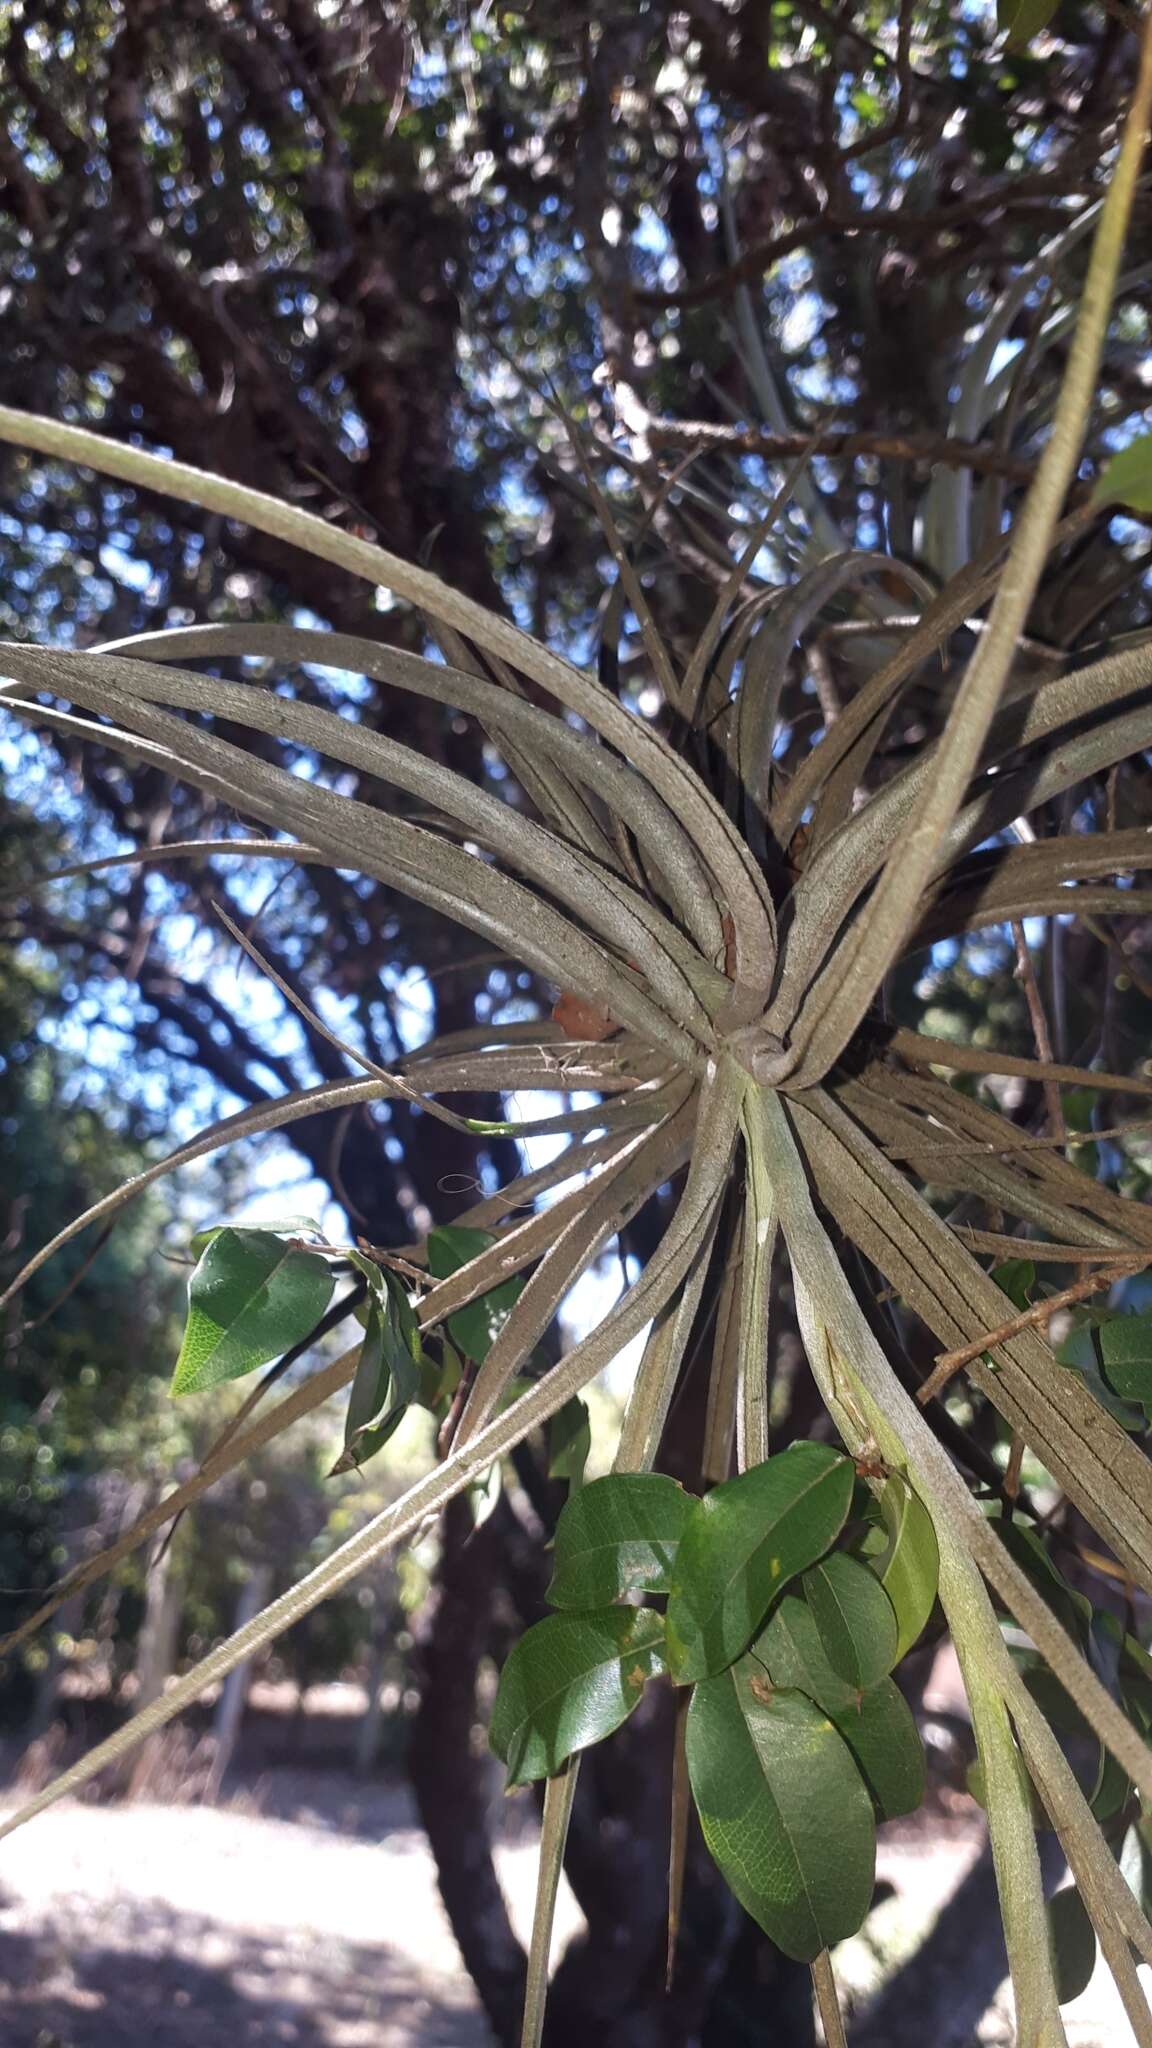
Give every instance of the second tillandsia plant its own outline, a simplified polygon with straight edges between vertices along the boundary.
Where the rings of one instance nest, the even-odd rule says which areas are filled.
[[[875,1820],[918,1804],[923,1760],[892,1671],[940,1599],[969,1690],[1023,2048],[1065,2039],[1035,1839],[1037,1797],[1056,1831],[1139,2042],[1152,2039],[1133,1956],[1152,1963],[1152,1929],[1116,1858],[1113,1817],[1152,1814],[1152,1667],[1138,1641],[1118,1628],[1105,1680],[1092,1617],[1026,1524],[988,1515],[930,1406],[952,1370],[965,1371],[1091,1525],[1131,1582],[1152,1591],[1152,1492],[1147,1461],[1086,1376],[1057,1365],[1044,1332],[1055,1303],[1028,1300],[1043,1261],[1123,1275],[1152,1263],[1152,1217],[947,1082],[943,1068],[1018,1073],[1120,1095],[1152,1095],[1152,1081],[950,1047],[886,1024],[881,995],[893,966],[937,939],[1032,916],[1146,914],[1152,835],[1112,830],[1010,842],[1016,823],[1152,744],[1152,652],[1137,646],[1056,675],[1016,667],[1020,637],[1059,523],[1093,395],[1152,96],[1150,39],[1096,241],[1050,442],[1010,542],[927,603],[922,618],[787,777],[774,765],[777,734],[791,716],[791,652],[827,600],[893,564],[871,555],[821,564],[766,606],[741,594],[764,537],[755,532],[687,666],[676,668],[610,522],[620,581],[668,710],[668,738],[593,677],[433,576],[276,500],[75,427],[0,409],[3,438],[237,519],[390,590],[422,615],[437,661],[358,637],[279,626],[194,626],[79,652],[9,646],[0,653],[8,707],[192,782],[268,834],[158,850],[331,865],[384,879],[526,965],[563,995],[552,1022],[480,1027],[380,1067],[229,1119],[76,1221],[72,1236],[186,1158],[315,1112],[399,1095],[457,1123],[454,1096],[540,1092],[570,1105],[503,1132],[564,1135],[567,1148],[401,1258],[352,1248],[363,1337],[259,1418],[244,1414],[193,1480],[61,1590],[73,1591],[308,1408],[352,1383],[342,1470],[375,1454],[413,1400],[437,1415],[442,1456],[427,1476],[116,1735],[4,1823],[4,1833],[79,1785],[485,1475],[534,1428],[552,1422],[555,1469],[579,1472],[582,1388],[637,1334],[648,1331],[612,1474],[573,1494],[558,1529],[552,1615],[509,1658],[492,1730],[513,1778],[549,1781],[524,2040],[540,2039],[553,1900],[580,1750],[621,1722],[656,1673],[692,1691],[684,1722],[687,1776],[710,1848],[738,1896],[787,1952],[811,1962],[828,2038],[839,2028],[827,1949],[862,1923],[872,1896]],[[292,1350],[328,1309],[333,1248],[297,1224],[208,1234],[200,1245],[177,1387],[206,1388]],[[418,695],[478,723],[524,793],[514,807],[415,749],[257,681],[227,682],[202,668],[241,657],[277,675],[315,662]],[[769,1444],[765,1368],[773,1256],[783,1243],[808,1360],[842,1447]],[[554,1365],[538,1349],[582,1272],[659,1188],[680,1191],[662,1242],[615,1306]],[[986,624],[947,715],[912,760],[879,784],[870,773],[892,712],[935,648],[991,599]],[[697,1498],[654,1469],[679,1375],[707,1331],[713,1367]],[[858,1286],[863,1267],[944,1346],[944,1364],[915,1400],[887,1353]],[[359,772],[379,797],[351,797],[237,744],[242,729]],[[1045,1668],[1098,1749],[1099,1783],[1076,1776],[1038,1672]],[[1104,1346],[1121,1394],[1152,1404],[1148,1357],[1123,1329]],[[952,1190],[991,1211],[990,1228],[952,1227],[925,1188]]]

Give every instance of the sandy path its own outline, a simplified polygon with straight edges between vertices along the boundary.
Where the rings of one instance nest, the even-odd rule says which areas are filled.
[[[410,2048],[482,2048],[490,2040],[443,1915],[426,1846],[400,1793],[353,1803],[345,1780],[342,1803],[288,1821],[226,1808],[73,1806],[55,1810],[4,1844],[0,1857],[0,2037],[6,2048],[206,2048]],[[521,1929],[529,1906],[534,1857],[529,1843],[501,1851],[501,1871]]]
[[[309,1772],[288,1780],[275,1772],[252,1799],[216,1809],[142,1804],[125,1807],[65,1806],[42,1817],[0,1847],[0,2042],[6,2048],[415,2048],[488,2048],[490,2038],[440,1906],[430,1857],[403,1789],[374,1787],[362,1792],[346,1777]],[[837,1971],[854,2004],[865,2003],[886,1971],[914,1948],[978,1851],[978,1835],[967,1827],[946,1840],[890,1839],[881,1846],[878,1874],[892,1890],[860,1936],[837,1952]],[[1085,1996],[1065,2012],[1070,2048],[1130,2048],[1132,2039],[1106,1974],[1100,1970]],[[527,1938],[536,1855],[530,1839],[498,1850],[501,1876],[517,1929]],[[979,2021],[960,2028],[966,2044],[1010,2045],[1013,2033],[1004,1991]],[[560,1912],[562,1938],[579,1920],[569,1894]]]

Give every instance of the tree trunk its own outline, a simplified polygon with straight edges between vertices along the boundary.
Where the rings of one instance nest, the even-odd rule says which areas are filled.
[[[419,1655],[421,1702],[414,1724],[408,1762],[410,1779],[436,1864],[441,1894],[465,1965],[478,1991],[498,2042],[516,2048],[525,1983],[525,1957],[510,1920],[495,1869],[489,1827],[489,1774],[473,1749],[477,1669],[491,1638],[493,1598],[498,1584],[498,1525],[507,1509],[503,1506],[478,1530],[474,1530],[467,1499],[457,1498],[445,1510],[438,1582]]]
[[[223,1781],[233,1759],[253,1671],[253,1660],[247,1657],[229,1673],[225,1680],[215,1708],[212,1731],[213,1756],[204,1798],[205,1804],[215,1804]],[[261,1563],[253,1566],[240,1591],[233,1622],[233,1632],[238,1631],[256,1616],[267,1602],[272,1582],[272,1566]]]

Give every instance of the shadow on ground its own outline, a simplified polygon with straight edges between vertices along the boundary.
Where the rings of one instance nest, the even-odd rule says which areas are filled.
[[[0,2035],[6,2048],[156,2048],[205,2048],[208,2041],[232,2048],[366,2048],[418,2041],[430,2048],[461,2048],[486,2039],[473,2014],[435,2004],[421,1978],[381,1951],[341,1943],[331,1957],[315,1953],[303,1958],[285,1953],[277,1943],[231,1933],[208,1919],[197,1922],[159,1910],[135,1911],[112,1945],[103,1945],[98,1923],[83,1937],[0,1933]],[[194,1954],[227,1948],[218,1962],[194,1960]]]

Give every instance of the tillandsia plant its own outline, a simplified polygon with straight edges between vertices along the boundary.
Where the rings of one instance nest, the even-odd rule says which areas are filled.
[[[1069,1947],[1090,1923],[1142,2044],[1152,2029],[1132,1958],[1152,1962],[1152,1930],[1118,1852],[1152,1816],[1152,1665],[1139,1642],[1065,1581],[1017,1495],[939,1402],[961,1372],[1078,1509],[1128,1581],[1152,1592],[1152,1484],[1136,1432],[1152,1404],[1148,1320],[1100,1314],[1070,1371],[1046,1341],[1049,1318],[1152,1262],[1152,1217],[947,1077],[996,1072],[1123,1098],[1152,1095],[1150,1079],[952,1045],[887,1023],[883,990],[894,967],[939,939],[1034,917],[1147,915],[1152,836],[1142,828],[1032,834],[1027,822],[1152,744],[1152,650],[1141,644],[1056,673],[1018,659],[1031,603],[1049,555],[1102,515],[1083,503],[1061,518],[1091,404],[1152,100],[1151,37],[1096,237],[1051,438],[1013,533],[937,592],[886,556],[833,556],[766,599],[743,594],[773,515],[750,537],[687,664],[672,661],[631,558],[603,510],[618,571],[613,620],[630,608],[664,701],[661,726],[627,710],[610,687],[430,574],[269,497],[71,425],[0,410],[4,439],[243,522],[386,589],[421,614],[436,660],[357,637],[280,625],[188,627],[81,651],[5,646],[8,708],[189,781],[266,832],[159,851],[356,868],[452,918],[557,989],[553,1019],[481,1026],[421,1048],[389,1072],[347,1047],[362,1072],[221,1122],[77,1220],[66,1236],[110,1216],[150,1179],[199,1154],[324,1109],[399,1096],[459,1124],[452,1098],[482,1091],[563,1099],[534,1121],[466,1128],[565,1138],[565,1148],[415,1247],[330,1246],[310,1222],[220,1228],[199,1242],[176,1390],[203,1389],[293,1355],[331,1321],[335,1268],[352,1275],[358,1342],[256,1417],[260,1386],[196,1476],[55,1593],[63,1598],[340,1386],[352,1386],[341,1470],[374,1456],[414,1400],[437,1416],[439,1460],[425,1477],[114,1736],[6,1821],[4,1833],[79,1786],[465,1490],[480,1487],[527,1433],[550,1423],[552,1464],[574,1487],[557,1532],[551,1615],[508,1658],[491,1732],[513,1780],[546,1778],[542,1860],[523,2039],[540,2040],[552,1912],[580,1750],[621,1723],[656,1673],[684,1688],[674,1873],[691,1789],[710,1849],[741,1901],[787,1952],[811,1963],[827,2039],[842,2039],[828,1947],[862,1923],[872,1898],[875,1822],[919,1803],[924,1760],[892,1672],[940,1600],[970,1700],[1023,2048],[1062,2043]],[[260,682],[202,672],[225,661],[258,662],[268,678],[313,662],[414,694],[478,723],[523,795],[513,806],[410,747]],[[879,576],[923,602],[921,617],[785,771],[778,740],[797,717],[792,653],[827,603]],[[839,1443],[770,1444],[766,1360],[773,1259],[782,1246],[808,1360]],[[679,1194],[661,1243],[613,1308],[554,1364],[540,1346],[582,1272],[657,1191]],[[953,700],[910,760],[876,773],[886,728],[931,655],[991,603]],[[654,1469],[679,1376],[708,1333],[712,1371],[696,1497]],[[646,1331],[612,1473],[580,1489],[587,1426],[579,1391]],[[944,1348],[935,1371],[917,1387],[877,1299],[883,1289]],[[278,766],[275,744],[299,745],[370,780],[374,801]],[[1076,1885],[1047,1916],[1034,1832],[1045,1819],[1057,1830]],[[1129,452],[1098,500],[1139,497],[1141,452]],[[1094,1749],[1087,1780],[1064,1752],[1070,1724]],[[1055,1294],[1036,1283],[1045,1263],[1078,1276]],[[929,1192],[963,1197],[962,1220],[947,1221]]]

